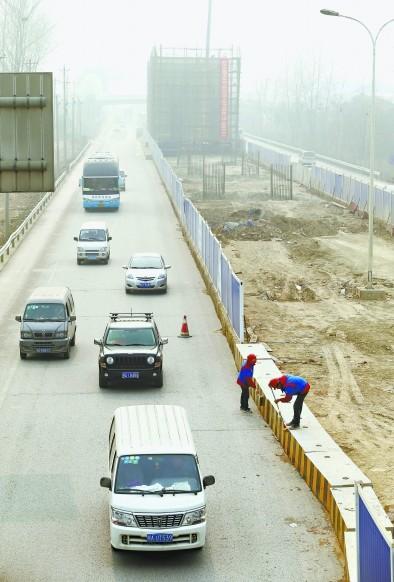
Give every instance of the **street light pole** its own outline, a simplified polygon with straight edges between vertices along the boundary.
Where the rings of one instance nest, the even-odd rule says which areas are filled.
[[[374,37],[372,33],[368,27],[361,21],[355,18],[341,14],[339,12],[327,9],[321,9],[320,13],[327,16],[334,16],[352,20],[360,24],[367,32],[370,38],[372,45],[372,70],[371,91],[370,114],[370,169],[369,182],[368,205],[368,259],[367,282],[367,287],[372,289],[373,283],[373,236],[374,214],[375,184],[375,122],[376,110],[375,103],[376,55],[376,45],[378,38],[385,27],[392,22],[394,22],[394,18],[387,21],[381,26]]]

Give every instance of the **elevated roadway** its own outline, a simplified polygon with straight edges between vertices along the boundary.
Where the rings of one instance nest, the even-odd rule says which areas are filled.
[[[4,582],[66,582],[185,581],[337,582],[342,574],[332,531],[323,510],[293,467],[287,463],[277,442],[255,410],[254,415],[241,414],[233,360],[213,308],[151,161],[145,160],[136,143],[129,137],[121,139],[111,134],[111,138],[93,148],[116,151],[129,177],[119,213],[87,214],[82,208],[78,182],[82,165],[77,166],[47,210],[0,275],[0,443],[0,579]],[[99,478],[107,474],[107,439],[112,412],[118,406],[144,403],[174,403],[187,408],[204,474],[215,474],[216,485],[208,489],[208,540],[202,552],[143,553],[112,553],[109,542],[108,491],[99,487]],[[102,334],[110,310],[128,311],[132,306],[135,311],[153,311],[163,336],[170,337],[165,352],[164,388],[141,387],[100,390],[98,385],[97,350],[92,339]],[[17,323],[13,317],[20,313],[32,288],[42,285],[68,285],[72,289],[77,309],[77,340],[70,359],[19,359]],[[158,250],[171,265],[168,295],[125,296],[122,266],[133,251]],[[77,265],[74,237],[83,221],[99,218],[107,221],[113,238],[110,265]],[[183,314],[187,314],[192,338],[187,340],[177,338]]]

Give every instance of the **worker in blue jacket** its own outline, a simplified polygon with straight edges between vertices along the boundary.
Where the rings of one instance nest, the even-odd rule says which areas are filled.
[[[250,387],[255,387],[255,382],[253,378],[255,363],[256,365],[257,358],[255,354],[248,354],[246,361],[240,370],[237,379],[237,384],[241,387],[241,391],[240,410],[251,413],[252,412],[248,405],[249,397],[249,391]]]
[[[302,408],[304,400],[310,389],[309,383],[303,377],[288,375],[284,375],[277,378],[274,378],[269,381],[269,386],[274,389],[279,389],[285,394],[282,398],[275,399],[275,403],[283,402],[285,403],[291,401],[293,396],[296,396],[293,408],[293,418],[291,422],[286,425],[291,429],[295,429],[299,428]]]

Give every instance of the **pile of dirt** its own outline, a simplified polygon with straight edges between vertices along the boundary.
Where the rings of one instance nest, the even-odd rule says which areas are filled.
[[[198,208],[218,237],[235,271],[244,283],[246,329],[251,341],[261,341],[270,347],[281,371],[306,377],[313,386],[307,403],[325,428],[373,482],[375,489],[386,508],[394,508],[394,451],[392,445],[392,427],[394,419],[394,282],[394,240],[377,228],[374,245],[374,272],[376,282],[387,290],[387,299],[383,301],[359,301],[359,289],[366,281],[367,222],[345,209],[313,195],[296,185],[292,201],[273,201],[257,193],[267,187],[267,176],[232,181],[225,200],[195,202]]]

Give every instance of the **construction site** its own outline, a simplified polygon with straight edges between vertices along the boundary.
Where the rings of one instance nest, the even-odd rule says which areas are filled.
[[[203,216],[220,242],[236,273],[244,283],[246,341],[263,343],[276,360],[283,373],[300,375],[308,379],[312,387],[307,403],[323,426],[350,457],[372,480],[375,490],[392,520],[394,516],[394,456],[391,437],[394,418],[394,386],[392,374],[394,359],[394,297],[393,238],[382,228],[375,226],[374,259],[374,280],[384,292],[384,299],[379,301],[360,301],[359,288],[365,285],[367,262],[367,221],[354,214],[347,208],[329,199],[312,194],[297,183],[293,183],[291,197],[273,199],[271,173],[262,167],[258,171],[241,160],[226,163],[225,191],[219,196],[204,192],[204,179],[196,156],[194,160],[170,158],[176,174],[182,179],[185,194],[189,196]]]

